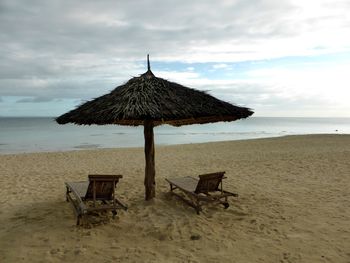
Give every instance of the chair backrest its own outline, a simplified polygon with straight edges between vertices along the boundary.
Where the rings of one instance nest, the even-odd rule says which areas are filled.
[[[93,200],[91,199],[100,200],[112,200],[114,195],[115,186],[118,182],[121,177],[122,179],[122,175],[89,175],[89,185],[85,197],[86,200]],[[94,193],[94,189],[95,191],[95,196]]]
[[[213,191],[217,191],[220,184],[221,183],[224,176],[225,172],[216,172],[218,173],[214,173],[199,175],[200,180],[199,180],[196,188],[195,193],[207,193]]]

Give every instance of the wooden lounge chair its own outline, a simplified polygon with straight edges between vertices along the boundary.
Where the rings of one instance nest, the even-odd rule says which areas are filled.
[[[77,224],[78,226],[82,220],[83,225],[86,221],[87,214],[96,211],[112,211],[113,219],[117,213],[117,209],[122,209],[127,210],[127,206],[121,203],[115,196],[115,187],[118,182],[122,177],[122,175],[88,175],[89,181],[75,182],[66,182],[66,198],[67,202],[71,202],[74,206],[77,217]]]
[[[172,179],[166,179],[170,185],[170,189],[171,193],[179,197],[196,210],[198,215],[202,210],[202,203],[212,203],[210,202],[222,204],[226,210],[229,206],[227,199],[230,196],[238,196],[238,194],[233,193],[223,190],[222,183],[222,179],[224,179],[225,172],[218,172],[214,173],[199,175],[199,179],[187,176],[187,177],[176,178]],[[189,199],[184,198],[184,196],[174,192],[175,188],[179,190]]]

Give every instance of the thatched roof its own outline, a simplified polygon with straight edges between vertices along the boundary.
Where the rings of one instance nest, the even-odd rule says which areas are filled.
[[[145,120],[153,120],[154,126],[165,124],[176,126],[201,123],[199,124],[223,121],[231,121],[248,117],[254,112],[247,108],[235,106],[229,103],[219,100],[204,92],[193,89],[157,77],[149,70],[138,77],[134,77],[124,84],[116,88],[109,93],[85,103],[73,110],[57,118],[56,121],[60,124],[70,123],[90,125],[95,124],[101,125],[108,124],[130,125],[133,126],[143,125]]]

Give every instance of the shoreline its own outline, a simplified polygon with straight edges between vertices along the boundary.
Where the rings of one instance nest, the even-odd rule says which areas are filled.
[[[143,126],[134,127],[115,125],[108,125],[102,126],[98,125],[82,126],[70,124],[66,125],[60,125],[50,119],[44,118],[30,118],[18,119],[8,118],[0,119],[0,154],[11,154],[37,152],[45,152],[68,151],[84,149],[122,148],[137,147],[144,147]],[[253,117],[242,120],[238,120],[234,122],[223,122],[200,125],[189,125],[175,128],[168,125],[157,126],[154,130],[155,142],[158,145],[202,143],[204,142],[217,141],[246,140],[246,139],[278,137],[288,135],[319,134],[350,134],[350,118],[288,118],[278,117],[274,118],[264,117]]]
[[[24,261],[29,262],[95,261],[112,262],[137,262],[141,259],[148,262],[338,262],[348,262],[350,257],[348,246],[350,242],[350,212],[347,208],[350,196],[350,135],[294,135],[282,137],[163,146],[156,146],[156,198],[150,202],[144,201],[144,148],[123,148],[80,150],[67,152],[33,153],[0,155],[0,262]],[[91,228],[76,227],[74,213],[70,204],[66,203],[64,182],[87,180],[87,175],[96,174],[122,174],[123,178],[118,182],[116,195],[129,206],[128,211],[120,211],[114,221],[111,216],[91,217]],[[226,211],[220,206],[204,206],[204,211],[198,216],[192,208],[169,194],[169,187],[164,178],[201,174],[215,171],[227,171],[223,189],[238,193],[240,197],[229,199],[230,206]],[[198,236],[199,240],[192,240],[190,236]]]
[[[350,136],[350,133],[312,133],[308,134],[297,134],[279,135],[268,137],[248,138],[246,139],[228,140],[211,141],[201,142],[188,143],[170,144],[157,144],[155,141],[155,147],[164,147],[179,146],[188,145],[203,144],[231,142],[244,141],[264,140],[266,139],[283,138],[305,136]],[[134,146],[128,147],[130,146],[123,147],[123,146],[111,148],[105,147],[101,148],[97,147],[82,147],[76,146],[75,149],[59,150],[32,151],[24,152],[0,152],[0,156],[9,155],[35,154],[46,153],[55,153],[68,152],[91,151],[105,150],[130,149],[143,149],[143,146]]]

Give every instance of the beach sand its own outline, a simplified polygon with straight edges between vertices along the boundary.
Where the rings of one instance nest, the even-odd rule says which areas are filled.
[[[144,201],[144,148],[92,150],[65,152],[0,155],[0,262],[223,262],[350,262],[350,135],[307,135],[265,139],[156,147],[156,199],[149,202]],[[88,174],[120,174],[124,175],[117,187],[117,194],[129,207],[128,211],[120,211],[114,221],[111,216],[91,217],[91,228],[77,227],[74,213],[71,205],[65,201],[65,181],[76,181],[87,180]],[[197,216],[195,210],[170,194],[165,178],[179,176],[195,175],[217,171],[226,171],[225,189],[238,193],[239,197],[230,199],[230,206],[226,211],[220,206],[204,206],[204,212]]]

